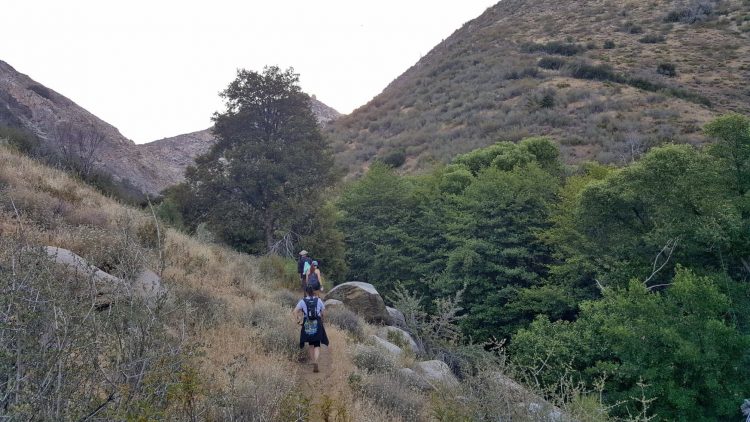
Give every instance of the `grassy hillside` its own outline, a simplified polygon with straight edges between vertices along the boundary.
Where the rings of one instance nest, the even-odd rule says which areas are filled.
[[[549,135],[560,144],[565,159],[572,162],[590,159],[618,163],[630,162],[650,147],[669,142],[703,143],[700,126],[724,111],[750,112],[750,92],[745,81],[750,80],[750,4],[747,0],[695,1],[607,1],[503,0],[447,38],[370,102],[331,125],[328,131],[340,163],[356,175],[376,157],[401,166],[407,171],[427,167],[436,161],[445,162],[455,155],[502,140],[516,141],[529,135]]]
[[[322,420],[351,421],[392,420],[451,420],[488,415],[514,414],[522,420],[535,419],[521,403],[534,397],[500,374],[506,369],[500,357],[484,353],[481,347],[457,345],[440,348],[442,356],[405,354],[399,358],[388,355],[368,338],[377,330],[348,310],[331,311],[326,318],[331,347],[322,353],[322,373],[312,375],[309,365],[302,363],[297,345],[299,329],[289,314],[299,295],[289,289],[298,282],[293,263],[277,257],[253,257],[193,238],[157,223],[149,212],[125,206],[58,170],[54,170],[0,145],[0,334],[0,415],[37,420]],[[453,362],[473,362],[460,384],[431,391],[418,388],[413,378],[399,370],[421,360],[450,357]],[[125,281],[124,287],[107,292],[115,297],[102,305],[105,288],[88,276],[54,264],[43,251],[43,246],[54,246],[71,250],[99,268]],[[153,299],[140,299],[129,286],[144,267],[160,273],[167,294]],[[583,409],[578,401],[581,390],[558,402],[575,414],[593,411],[590,403]]]

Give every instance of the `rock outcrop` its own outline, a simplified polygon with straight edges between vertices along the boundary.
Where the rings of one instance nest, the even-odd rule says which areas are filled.
[[[403,351],[400,347],[386,340],[372,334],[371,338],[375,343],[378,346],[395,356],[399,356],[402,355]]]
[[[391,326],[384,326],[379,328],[377,332],[377,336],[381,338],[389,341],[393,338],[401,338],[413,353],[417,354],[421,353],[422,350],[409,333],[397,327]]]
[[[440,385],[451,387],[458,385],[459,382],[445,362],[438,360],[431,360],[415,363],[413,370],[419,375],[428,383],[434,387],[438,387]]]
[[[69,250],[52,246],[43,247],[47,255],[56,263],[66,267],[71,271],[85,277],[89,278],[93,281],[92,286],[95,290],[96,306],[101,307],[109,305],[119,297],[125,297],[132,294],[145,299],[153,299],[164,293],[160,277],[154,272],[144,268],[131,283],[109,274],[90,264],[80,256]]]
[[[395,308],[391,307],[386,307],[386,309],[390,316],[393,324],[399,326],[404,326],[406,325],[405,318],[404,314],[399,310]]]
[[[326,299],[324,302],[326,309],[333,309],[342,308],[345,306],[343,302],[339,300],[335,299]]]
[[[388,323],[390,320],[390,316],[386,309],[384,302],[382,298],[372,284],[356,281],[352,281],[337,285],[327,293],[326,298],[339,300],[345,304],[348,308],[361,316],[369,322],[378,323]]]

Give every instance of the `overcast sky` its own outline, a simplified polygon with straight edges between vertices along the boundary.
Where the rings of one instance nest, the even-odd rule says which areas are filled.
[[[432,1],[428,0],[379,0],[363,2],[351,0],[278,0],[256,1],[130,0],[117,2],[97,0],[4,0],[2,7],[3,22],[0,26],[0,58],[38,82],[61,93],[99,117],[117,127],[127,137],[141,143],[209,127],[211,114],[223,107],[217,94],[233,79],[237,68],[260,70],[266,65],[293,66],[301,75],[302,89],[343,113],[347,113],[367,102],[423,55],[467,21],[478,16],[497,0]]]

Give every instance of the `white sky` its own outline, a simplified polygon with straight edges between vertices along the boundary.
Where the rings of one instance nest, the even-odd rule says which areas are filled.
[[[465,22],[478,16],[498,0],[431,1],[427,0],[306,0],[231,1],[227,0],[137,0],[117,1],[95,0],[4,0],[0,12],[3,17],[0,31],[0,58],[38,82],[59,92],[115,127],[138,144],[210,127],[212,112],[223,109],[218,93],[234,78],[237,67],[260,71],[265,65],[293,66],[301,76],[301,88],[344,114],[368,102],[389,83]]]

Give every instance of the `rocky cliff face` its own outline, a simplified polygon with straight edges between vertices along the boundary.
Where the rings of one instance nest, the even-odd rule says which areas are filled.
[[[159,175],[138,149],[132,141],[126,138],[113,126],[103,121],[62,95],[36,82],[27,76],[18,72],[7,63],[0,61],[0,124],[24,129],[36,135],[48,151],[58,152],[77,141],[64,135],[59,128],[66,127],[75,127],[80,129],[78,133],[84,132],[87,137],[100,139],[92,163],[95,168],[104,170],[119,181],[128,181],[144,192],[155,193],[159,190]]]
[[[0,61],[0,125],[23,129],[36,135],[41,141],[46,150],[57,153],[79,147],[81,136],[97,142],[91,162],[93,168],[110,174],[117,181],[131,184],[143,192],[154,196],[165,188],[183,180],[185,170],[197,156],[207,151],[215,141],[209,129],[176,136],[141,145],[137,145],[122,135],[117,128],[103,121],[64,96],[24,75],[5,62]],[[340,113],[313,98],[312,108],[322,125],[338,117]]]

